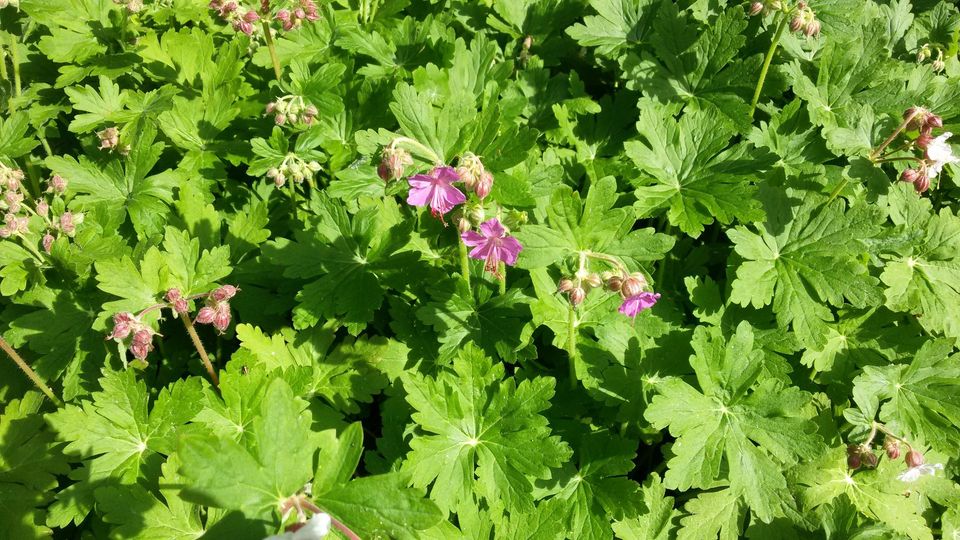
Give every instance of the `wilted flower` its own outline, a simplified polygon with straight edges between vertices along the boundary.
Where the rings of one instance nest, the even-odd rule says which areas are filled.
[[[937,470],[941,470],[944,468],[943,464],[938,463],[934,464],[921,464],[907,469],[899,475],[898,474],[897,479],[906,482],[913,482],[925,475],[934,476]]]
[[[461,238],[466,245],[475,248],[470,251],[470,258],[485,260],[485,270],[500,278],[499,265],[501,261],[508,265],[515,264],[518,254],[523,248],[517,239],[509,235],[498,219],[494,218],[480,224],[480,233],[469,231],[462,233]]]
[[[420,174],[409,177],[408,182],[411,187],[407,200],[408,204],[420,207],[429,205],[432,215],[441,217],[458,205],[466,201],[465,194],[451,184],[460,180],[459,176],[453,168],[445,166],[437,166],[427,174]]]
[[[945,132],[932,140],[926,147],[925,157],[928,161],[928,175],[932,178],[938,175],[945,165],[960,161],[960,159],[953,155],[952,148],[947,141],[953,134],[949,132]]]
[[[630,317],[634,317],[643,311],[652,307],[659,299],[661,295],[659,293],[645,292],[625,298],[619,309],[619,312]]]

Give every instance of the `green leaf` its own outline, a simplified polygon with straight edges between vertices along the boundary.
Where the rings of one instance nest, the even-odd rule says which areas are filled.
[[[807,193],[798,201],[799,192],[770,190],[764,193],[768,219],[756,233],[743,226],[727,231],[736,251],[744,260],[737,269],[730,300],[743,306],[750,305],[759,308],[772,303],[779,323],[784,326],[791,324],[801,342],[819,348],[826,343],[828,323],[835,320],[827,305],[842,306],[845,300],[858,308],[874,304],[879,300],[877,280],[869,275],[861,256],[867,250],[864,241],[878,233],[879,212],[875,207],[859,204],[845,211],[842,199],[826,202],[823,198]]]
[[[653,14],[654,0],[590,0],[590,5],[598,15],[585,16],[582,22],[567,29],[566,33],[584,47],[596,47],[596,54],[616,59],[623,50],[645,39]]]
[[[735,220],[757,221],[763,218],[763,212],[754,197],[757,188],[752,184],[772,162],[767,153],[753,148],[748,143],[729,144],[735,132],[719,121],[716,115],[705,113],[686,113],[676,122],[667,109],[651,104],[641,110],[637,128],[643,139],[625,142],[626,154],[642,173],[637,190],[635,207],[638,217],[651,216],[658,208],[666,207],[669,222],[695,238],[714,220],[726,226]]]
[[[784,465],[794,465],[799,458],[815,456],[821,443],[807,412],[812,396],[795,387],[786,387],[777,379],[759,379],[764,359],[763,352],[754,348],[752,327],[744,321],[729,340],[724,340],[719,330],[699,326],[694,333],[693,346],[696,354],[689,359],[696,374],[699,390],[681,379],[667,378],[656,386],[658,395],[653,398],[644,415],[658,430],[667,427],[676,439],[664,481],[668,488],[686,490],[692,487],[709,488],[722,478],[729,482],[731,493],[744,501],[758,518],[765,522],[794,513],[794,503],[783,474]]]
[[[653,32],[649,39],[654,49],[639,56],[633,53],[621,57],[620,64],[627,77],[629,88],[638,90],[662,103],[683,103],[688,112],[700,112],[728,130],[743,133],[750,129],[750,109],[745,98],[750,95],[760,63],[759,57],[753,57],[746,61],[734,59],[746,40],[742,33],[748,24],[739,5],[731,7],[703,29],[683,19],[673,2],[661,2],[659,11],[652,20]]]
[[[99,76],[99,91],[88,85],[81,87],[71,87],[64,89],[76,111],[84,111],[84,114],[76,114],[69,126],[69,130],[75,133],[84,133],[108,124],[119,124],[130,120],[134,117],[128,112],[124,111],[124,100],[127,92],[121,92],[118,85],[114,83],[106,76]]]
[[[185,499],[220,508],[241,510],[251,518],[268,516],[281,501],[301,490],[312,475],[313,456],[316,450],[310,442],[310,421],[305,402],[295,396],[287,383],[278,377],[270,383],[260,404],[260,415],[252,421],[252,432],[245,445],[226,439],[192,432],[181,439],[178,453],[182,462],[180,472],[187,481],[187,487],[181,492]]]
[[[444,510],[452,509],[460,501],[474,493],[483,498],[493,507],[515,511],[533,510],[533,480],[549,478],[551,468],[557,467],[570,456],[570,449],[556,436],[552,436],[546,420],[540,413],[546,409],[553,394],[554,382],[551,378],[538,377],[518,382],[513,378],[504,378],[503,364],[495,364],[475,346],[467,345],[454,360],[452,368],[445,369],[435,378],[412,373],[402,376],[408,401],[415,411],[411,416],[418,430],[410,443],[411,449],[402,468],[411,473],[413,485],[419,488],[431,486],[430,497]]]
[[[886,366],[865,366],[862,374],[854,380],[853,396],[864,411],[876,411],[879,403],[879,418],[894,432],[910,440],[923,440],[942,451],[953,453],[960,451],[960,434],[953,428],[960,418],[960,355],[952,355],[955,340],[945,340],[927,341],[909,364],[894,364]],[[866,420],[874,419],[871,412]]]
[[[354,532],[364,538],[385,537],[403,539],[418,539],[416,532],[431,528],[443,520],[444,515],[432,501],[423,498],[420,492],[406,487],[408,479],[400,473],[359,478],[315,497],[316,503],[349,525]]]
[[[21,112],[16,112],[0,120],[0,155],[9,159],[19,158],[27,154],[39,144],[33,135],[27,136],[27,133],[30,127],[28,114]]]
[[[668,540],[675,537],[676,522],[681,513],[674,508],[674,498],[666,495],[666,490],[658,474],[652,473],[644,483],[641,489],[644,508],[640,512],[638,517],[615,522],[612,527],[618,538],[626,540]]]
[[[642,263],[659,260],[672,248],[674,241],[671,237],[656,232],[651,228],[633,230],[636,219],[630,208],[615,207],[618,197],[616,180],[612,177],[605,177],[592,186],[583,200],[576,191],[565,186],[555,191],[546,209],[549,225],[526,225],[515,234],[524,247],[518,259],[518,266],[525,268],[539,268],[551,265],[584,251],[617,256],[635,271],[643,268]]]

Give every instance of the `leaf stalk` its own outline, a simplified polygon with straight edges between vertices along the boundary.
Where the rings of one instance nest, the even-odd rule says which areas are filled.
[[[52,389],[43,382],[36,373],[4,338],[0,337],[0,348],[4,351],[35,385],[58,407],[63,405],[62,401],[53,393]]]

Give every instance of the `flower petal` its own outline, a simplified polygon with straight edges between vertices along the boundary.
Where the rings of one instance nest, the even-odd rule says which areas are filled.
[[[496,247],[494,243],[487,241],[485,241],[477,245],[469,254],[471,258],[485,260],[491,257],[491,253],[495,259],[497,255],[496,251]]]
[[[481,244],[486,242],[486,238],[480,234],[475,231],[470,230],[462,233],[461,237],[465,245],[473,247]]]
[[[498,219],[494,218],[481,224],[480,227],[481,233],[488,238],[502,238],[506,232],[503,226]]]
[[[416,187],[411,184],[411,188],[408,195],[407,203],[414,206],[426,206],[432,197],[434,188],[431,184],[425,187]]]
[[[508,265],[515,265],[519,253],[523,248],[519,241],[515,238],[511,236],[507,236],[500,241],[500,251],[502,260]]]
[[[461,179],[459,175],[454,168],[446,166],[442,166],[436,167],[431,171],[431,176],[445,184],[460,181]]]

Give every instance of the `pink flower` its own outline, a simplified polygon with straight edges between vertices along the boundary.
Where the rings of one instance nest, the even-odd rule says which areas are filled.
[[[437,166],[427,174],[420,174],[409,177],[408,181],[411,187],[407,200],[408,204],[416,206],[430,206],[432,215],[441,217],[452,209],[466,200],[465,194],[451,184],[461,179],[454,168],[444,166]]]
[[[518,254],[523,248],[517,239],[507,234],[506,230],[498,219],[494,218],[480,224],[480,233],[473,231],[464,232],[461,236],[464,243],[473,248],[470,253],[470,258],[485,260],[485,269],[499,277],[498,267],[500,260],[509,265],[515,264]]]
[[[625,299],[619,309],[619,312],[630,317],[634,317],[643,311],[652,307],[659,299],[661,295],[658,293],[642,292],[634,296],[631,296]]]

